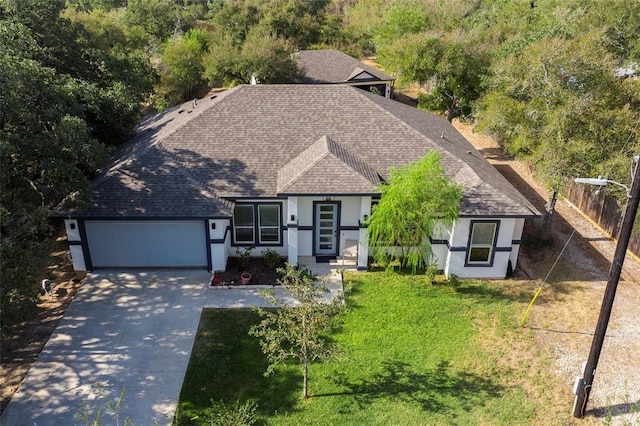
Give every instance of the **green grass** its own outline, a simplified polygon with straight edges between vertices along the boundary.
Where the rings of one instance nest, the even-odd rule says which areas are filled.
[[[249,327],[259,319],[251,310],[208,310],[203,313],[200,329],[178,404],[177,425],[199,424],[195,418],[209,405],[211,399],[229,401],[256,401],[260,424],[373,425],[473,424],[527,424],[533,421],[539,402],[532,400],[518,384],[522,379],[522,373],[500,361],[500,351],[495,351],[489,338],[504,341],[516,335],[516,326],[524,301],[504,293],[498,285],[481,282],[463,282],[458,286],[427,284],[423,277],[380,273],[346,274],[348,311],[341,329],[331,337],[338,342],[342,354],[327,363],[311,365],[309,388],[311,399],[301,399],[302,375],[296,366],[283,367],[270,377],[264,377],[266,362],[256,339],[247,335]]]

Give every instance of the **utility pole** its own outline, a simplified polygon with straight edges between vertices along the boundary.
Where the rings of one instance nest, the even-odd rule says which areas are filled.
[[[573,411],[573,416],[580,418],[584,416],[598,362],[602,348],[614,301],[615,295],[627,249],[632,232],[635,218],[640,200],[640,169],[637,155],[635,159],[635,171],[631,189],[626,193],[629,199],[611,267],[596,328],[587,362],[584,369],[583,376],[577,379],[574,389],[575,397]]]

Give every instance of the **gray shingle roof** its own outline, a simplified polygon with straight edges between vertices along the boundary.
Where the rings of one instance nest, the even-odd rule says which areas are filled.
[[[179,217],[228,215],[230,205],[225,199],[265,197],[275,197],[282,194],[352,194],[373,193],[376,184],[387,177],[390,167],[399,167],[422,157],[432,150],[439,150],[445,172],[464,186],[461,216],[529,216],[538,214],[537,210],[450,125],[445,119],[355,88],[339,85],[258,85],[236,87],[215,98],[202,99],[195,105],[189,103],[149,118],[141,124],[135,137],[117,153],[111,166],[94,181],[94,200],[84,215],[88,216],[172,216]]]
[[[295,53],[294,56],[299,67],[304,70],[305,74],[302,82],[311,84],[324,83],[344,83],[352,81],[368,81],[365,79],[361,79],[364,73],[373,76],[372,81],[378,80],[383,81],[392,81],[394,78],[377,69],[363,63],[338,50],[304,50]]]
[[[356,155],[350,152],[329,137],[324,135],[279,170],[277,189],[278,194],[321,194],[332,193],[336,194],[347,193],[371,193],[381,181],[378,172]]]

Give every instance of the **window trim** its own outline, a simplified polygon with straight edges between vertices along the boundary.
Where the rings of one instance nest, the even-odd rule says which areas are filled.
[[[493,267],[495,256],[500,225],[500,220],[472,220],[470,223],[468,239],[465,260],[465,266],[474,267]],[[472,240],[475,224],[494,224],[494,231],[493,240],[490,246],[488,245],[473,245]],[[486,261],[472,261],[470,260],[472,248],[489,248],[490,250],[488,258]]]
[[[255,207],[250,204],[238,204],[234,207],[233,216],[233,237],[234,243],[244,245],[251,245],[255,243],[256,239],[256,235],[255,230],[256,226],[255,213]],[[251,211],[252,213],[252,225],[236,225],[236,215],[235,215],[237,207],[252,207]],[[251,229],[253,238],[249,242],[248,240],[238,241],[237,232],[240,229]]]
[[[268,203],[256,204],[257,219],[257,223],[256,225],[258,233],[257,234],[258,240],[261,245],[276,244],[280,245],[281,241],[281,226],[282,220],[281,209],[280,204]],[[260,213],[261,207],[276,207],[277,209],[276,216],[277,214],[276,222],[278,222],[274,225],[261,225],[261,217]],[[262,241],[262,233],[263,229],[276,229],[277,241]]]
[[[232,215],[233,228],[234,228],[232,233],[234,246],[283,246],[283,235],[282,218],[283,210],[282,203],[276,202],[245,202],[241,203],[236,203],[236,207],[245,206],[252,206],[253,222],[252,230],[253,232],[253,241],[238,241],[237,239],[235,219],[235,207]],[[260,226],[260,206],[277,206],[277,225]],[[260,231],[264,228],[268,228],[277,229],[278,241],[262,241]],[[249,228],[249,226],[240,226],[240,228]]]

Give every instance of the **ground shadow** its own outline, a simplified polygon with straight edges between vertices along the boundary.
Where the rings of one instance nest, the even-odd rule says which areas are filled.
[[[606,419],[626,415],[638,416],[640,419],[640,400],[637,401],[610,405],[589,410],[586,411],[585,415],[592,415],[596,418],[604,418]],[[629,422],[623,424],[633,424],[633,417]]]
[[[551,244],[541,243],[540,238],[542,219],[527,219],[525,226],[519,258],[518,273],[529,279],[544,279],[549,272],[551,267],[574,231],[573,226],[556,210],[552,217],[552,236],[553,240]],[[576,232],[571,238],[568,247],[581,251],[591,264],[579,264],[568,257],[566,252],[560,259],[557,266],[549,276],[547,283],[552,283],[566,281],[605,281],[610,262],[591,245],[588,240],[582,237]],[[525,180],[509,164],[494,164],[495,168],[543,214],[546,209],[547,201]],[[547,266],[546,270],[541,269],[542,265]],[[500,156],[497,153],[487,155]]]
[[[425,412],[453,413],[460,410],[471,410],[479,406],[484,406],[487,400],[501,396],[506,388],[496,383],[489,378],[462,371],[452,371],[449,361],[441,361],[437,366],[430,370],[422,372],[415,372],[410,364],[404,362],[388,360],[381,367],[381,371],[369,377],[356,381],[339,376],[334,379],[335,384],[345,390],[333,393],[314,395],[314,397],[339,396],[349,399],[342,409],[346,415],[350,411],[356,411],[381,399],[393,400],[404,403],[419,404]]]

